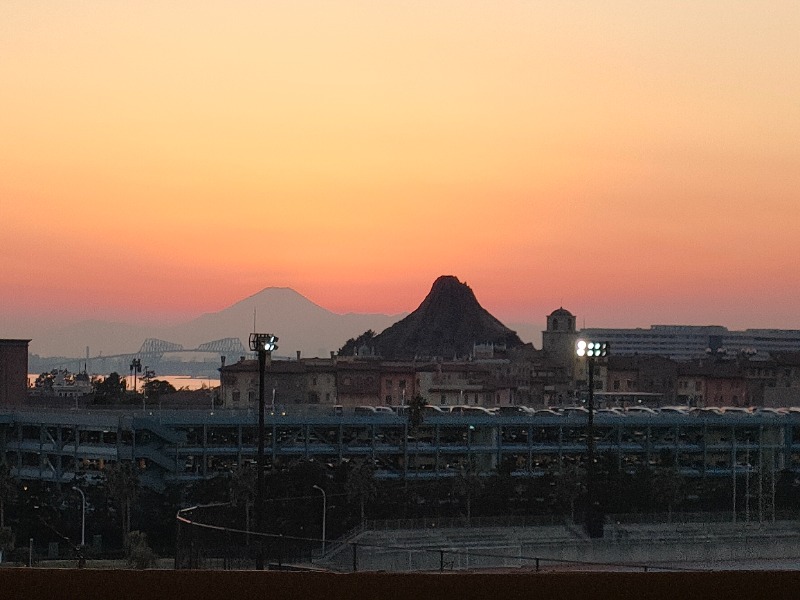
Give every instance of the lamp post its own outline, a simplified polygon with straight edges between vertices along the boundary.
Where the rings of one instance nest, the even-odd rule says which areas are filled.
[[[267,355],[277,349],[278,338],[274,334],[252,333],[249,339],[250,349],[258,353],[259,375],[259,405],[258,428],[257,482],[256,505],[256,529],[259,534],[263,533],[265,489],[265,459],[264,455],[265,433],[264,415],[265,411],[265,375]],[[263,541],[259,541],[256,560],[256,569],[264,570]]]
[[[81,547],[85,546],[85,520],[86,502],[86,498],[84,492],[79,488],[73,485],[72,489],[78,492],[82,499],[81,525]]]
[[[596,497],[595,449],[594,432],[594,367],[596,358],[607,356],[609,346],[608,342],[599,342],[579,340],[576,345],[576,353],[578,357],[587,359],[588,375],[588,403],[587,440],[587,497],[586,530],[590,538],[603,538],[603,515]]]
[[[322,494],[323,501],[322,524],[322,553],[324,557],[326,546],[326,512],[327,508],[326,503],[326,494],[323,488],[317,485],[314,485],[313,488],[319,490]]]

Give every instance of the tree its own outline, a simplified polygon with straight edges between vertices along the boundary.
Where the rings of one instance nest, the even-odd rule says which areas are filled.
[[[409,423],[412,429],[419,427],[422,423],[424,419],[424,408],[427,404],[427,401],[420,395],[418,394],[409,401],[408,407]]]
[[[668,512],[668,522],[671,522],[673,508],[682,502],[685,496],[685,483],[683,478],[676,467],[658,467],[653,474],[652,483],[652,493],[655,500],[666,503]]]
[[[365,461],[351,462],[351,467],[348,472],[345,484],[348,502],[358,501],[360,505],[360,517],[362,523],[365,518],[365,504],[374,500],[377,495],[377,486],[374,475],[375,470],[373,465]]]
[[[108,494],[118,504],[122,521],[123,539],[127,544],[127,539],[130,532],[131,524],[131,504],[138,491],[138,475],[132,463],[128,462],[118,462],[105,470],[106,484]]]
[[[229,493],[231,502],[234,506],[243,505],[245,509],[245,525],[249,542],[250,522],[250,512],[255,502],[257,491],[258,474],[256,469],[246,463],[235,468],[231,474],[229,484]]]
[[[570,509],[570,519],[574,522],[575,514],[575,503],[586,491],[586,485],[587,479],[585,469],[581,468],[574,464],[571,464],[564,467],[555,475],[554,486],[554,495],[558,506],[568,505]]]
[[[372,341],[376,334],[373,330],[370,329],[360,335],[356,338],[351,338],[338,350],[337,354],[341,356],[353,356],[358,355],[359,349],[364,346],[371,348]]]
[[[137,569],[144,569],[156,567],[156,555],[148,544],[146,534],[140,531],[133,531],[129,533],[126,544],[126,556],[128,566]]]
[[[457,496],[466,497],[466,515],[467,523],[470,524],[472,513],[472,501],[474,497],[480,493],[483,488],[483,481],[474,462],[473,457],[468,456],[464,463],[460,466],[459,472],[454,481],[454,490]]]
[[[49,372],[44,372],[38,375],[34,383],[34,387],[46,395],[51,395],[53,391],[54,379],[58,371],[55,369]]]
[[[9,466],[4,462],[0,462],[0,528],[5,527],[5,506],[7,502],[11,502],[17,497],[18,487],[18,482],[11,474]]]
[[[176,388],[170,383],[168,381],[156,379],[146,381],[143,387],[143,392],[147,398],[154,399],[164,395],[172,394],[176,392]]]
[[[95,395],[96,399],[103,401],[109,401],[121,399],[125,393],[127,385],[126,380],[116,372],[112,372],[105,379],[98,379],[93,382]]]
[[[14,533],[10,527],[0,527],[0,562],[2,564],[4,555],[10,553],[14,549],[15,541],[15,537]]]

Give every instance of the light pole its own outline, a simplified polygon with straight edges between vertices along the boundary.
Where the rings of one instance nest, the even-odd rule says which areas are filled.
[[[313,488],[319,490],[322,494],[323,501],[322,524],[322,554],[324,557],[326,546],[326,512],[327,508],[326,503],[326,494],[323,488],[317,485],[314,485]]]
[[[257,482],[256,505],[256,527],[259,534],[263,533],[265,490],[265,459],[264,455],[265,435],[265,424],[264,420],[265,406],[265,376],[267,355],[277,349],[278,337],[272,334],[252,333],[249,339],[250,349],[258,353],[259,375],[259,404],[258,427]],[[256,569],[264,570],[263,540],[259,540],[256,561]]]
[[[79,493],[82,499],[81,525],[81,547],[85,547],[85,520],[86,502],[86,498],[84,493],[79,487],[74,486],[71,488]]]
[[[607,356],[609,346],[608,342],[599,342],[579,340],[576,345],[576,353],[579,358],[586,357],[588,370],[588,403],[587,440],[587,499],[586,530],[590,538],[603,538],[603,514],[596,499],[595,482],[596,484],[595,463],[594,418],[594,366],[596,358]]]

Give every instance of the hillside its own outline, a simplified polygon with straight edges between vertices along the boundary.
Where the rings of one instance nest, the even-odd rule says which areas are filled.
[[[490,343],[504,345],[510,348],[524,345],[515,332],[505,326],[480,305],[471,288],[453,276],[441,276],[434,283],[430,292],[415,311],[371,339],[368,343],[374,353],[388,359],[410,359],[416,357],[438,357],[449,358],[469,356],[473,351],[474,344]],[[344,346],[342,354],[352,354],[357,350],[354,343]]]

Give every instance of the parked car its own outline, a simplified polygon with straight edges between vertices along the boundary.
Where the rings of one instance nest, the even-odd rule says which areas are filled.
[[[599,416],[621,417],[625,417],[625,413],[621,410],[617,408],[606,408],[598,409],[595,413]]]
[[[450,414],[454,415],[471,416],[493,416],[493,413],[484,407],[478,406],[459,405],[450,407]]]
[[[497,414],[501,416],[529,416],[533,413],[527,407],[521,406],[503,406],[490,409]]]
[[[656,410],[652,408],[644,406],[635,405],[624,408],[625,413],[629,415],[656,415],[658,414]]]
[[[749,416],[753,414],[752,409],[748,407],[728,406],[720,407],[721,413],[725,415],[736,415]]]
[[[787,415],[788,411],[784,408],[768,407],[756,407],[753,412],[754,415],[761,415],[782,417]]]
[[[390,407],[386,406],[372,406],[365,405],[361,406],[356,406],[353,412],[357,415],[390,415],[395,416],[396,413]]]
[[[567,406],[559,409],[560,413],[565,416],[587,416],[589,411],[586,407],[580,406]]]
[[[666,406],[658,408],[658,412],[661,414],[670,415],[689,415],[689,411],[688,407],[682,406]]]
[[[538,409],[534,411],[534,415],[538,417],[562,417],[563,415],[557,411],[549,408],[543,409]]]

